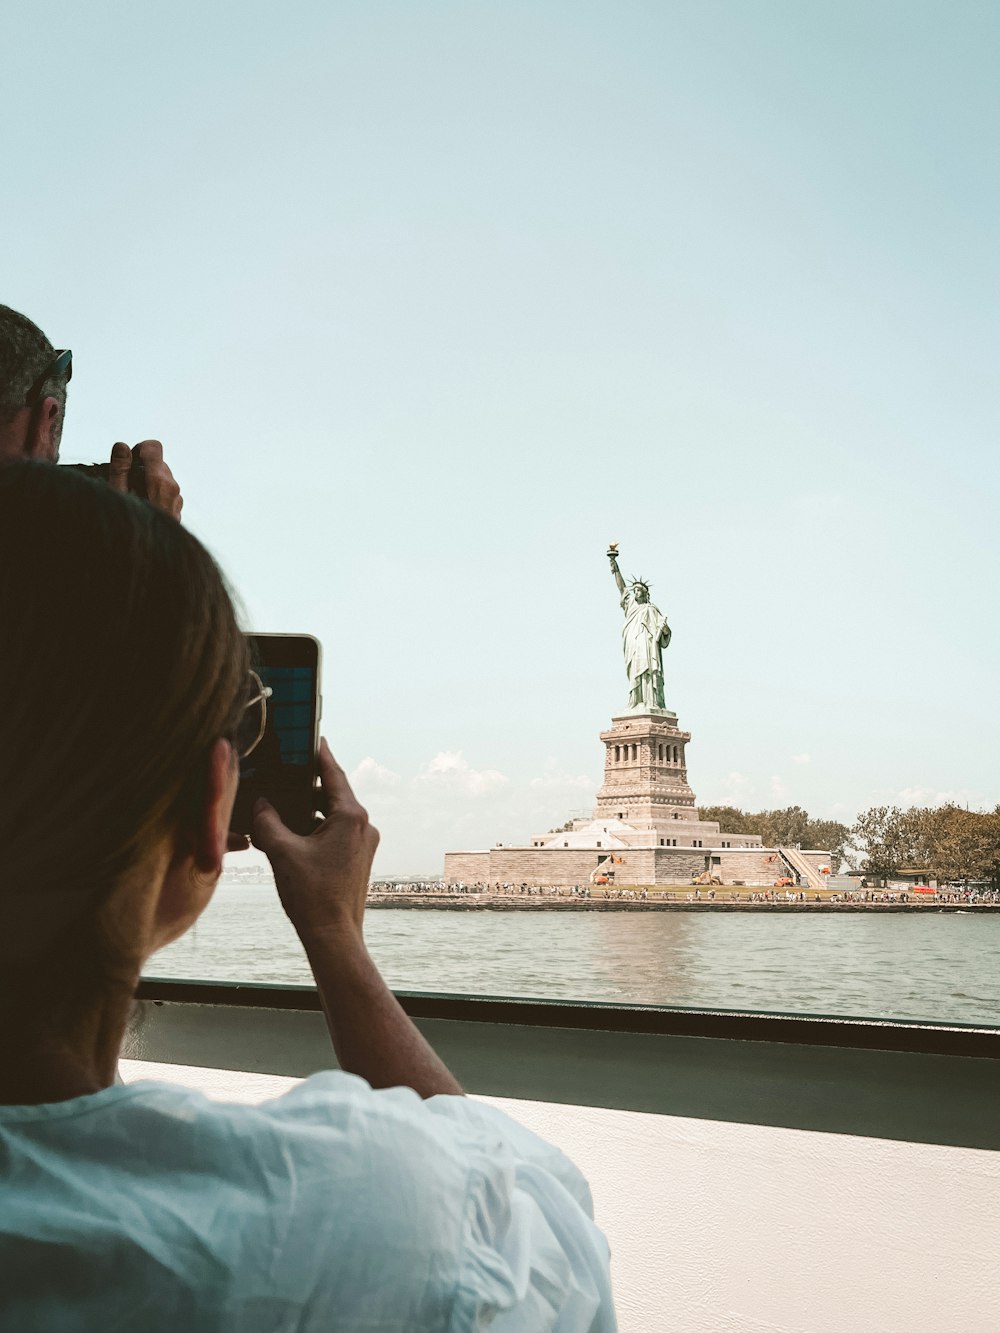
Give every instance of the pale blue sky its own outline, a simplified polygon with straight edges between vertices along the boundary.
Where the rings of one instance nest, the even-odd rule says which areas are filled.
[[[788,804],[846,818],[873,801],[936,798],[996,803],[996,620],[998,185],[1000,10],[994,3],[651,2],[68,4],[6,12],[1,295],[76,353],[65,454],[99,458],[115,438],[161,437],[186,496],[185,522],[216,551],[259,629],[313,631],[326,646],[326,732],[383,829],[381,871],[438,870],[445,847],[524,838],[591,804],[603,757],[597,734],[625,699],[617,600],[603,551],[617,539],[626,573],[646,574],[675,631],[667,662],[667,700],[694,734],[689,773],[700,800]]]

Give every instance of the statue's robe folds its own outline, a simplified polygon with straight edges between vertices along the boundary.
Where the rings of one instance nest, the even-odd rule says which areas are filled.
[[[638,602],[632,589],[627,589],[620,601],[625,617],[622,633],[624,653],[632,696],[630,702],[632,708],[644,703],[654,707],[664,707],[662,662],[662,647],[669,642],[670,632],[665,617],[650,601]]]

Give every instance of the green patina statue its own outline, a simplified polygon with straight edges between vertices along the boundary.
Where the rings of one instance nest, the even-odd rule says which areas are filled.
[[[622,633],[624,654],[630,687],[629,709],[638,712],[647,712],[653,709],[665,710],[662,652],[670,643],[671,631],[664,616],[649,600],[649,583],[642,579],[634,579],[628,588],[619,570],[617,544],[612,543],[607,553],[618,589],[625,618]]]

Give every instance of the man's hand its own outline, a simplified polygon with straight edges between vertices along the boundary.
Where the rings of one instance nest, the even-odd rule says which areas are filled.
[[[168,466],[164,463],[162,443],[155,440],[145,440],[136,447],[144,466],[148,501],[179,522],[183,503],[179,487]],[[124,442],[117,442],[113,447],[109,467],[108,481],[112,488],[127,494],[129,474],[132,464],[132,452]]]
[[[283,908],[305,944],[310,937],[342,938],[345,943],[355,943],[361,938],[364,909],[372,861],[380,838],[356,798],[345,775],[322,740],[319,753],[319,769],[328,817],[308,836],[300,836],[290,831],[270,804],[261,798],[254,807],[253,844],[265,852],[273,867],[276,884]]]

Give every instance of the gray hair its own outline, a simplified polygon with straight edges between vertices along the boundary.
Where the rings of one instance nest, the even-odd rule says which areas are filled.
[[[29,390],[53,359],[56,350],[43,332],[25,316],[4,305],[0,305],[0,427],[8,424],[25,405]],[[61,378],[51,378],[42,387],[41,397],[50,396],[56,398],[64,408],[66,399],[66,381]]]

